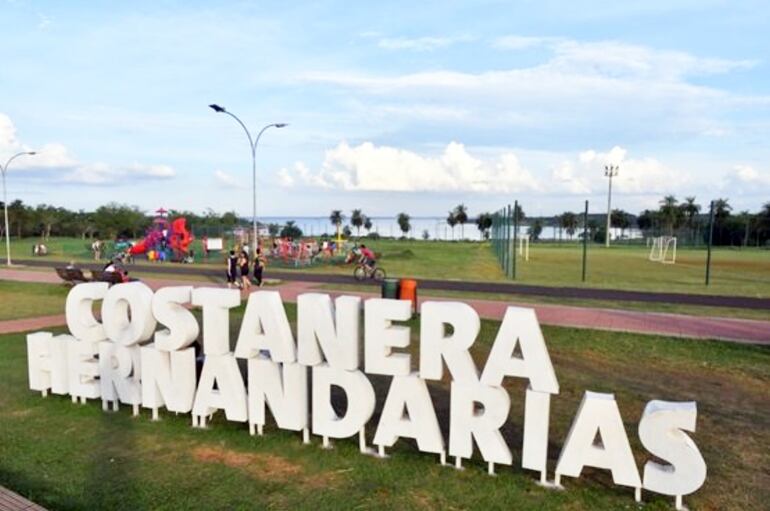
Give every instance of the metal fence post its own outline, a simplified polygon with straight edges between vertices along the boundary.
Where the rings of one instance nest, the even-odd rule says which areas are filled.
[[[589,202],[587,199],[585,202],[584,216],[583,218],[584,222],[583,241],[582,268],[582,282],[586,281],[587,252],[588,232],[588,210]]]
[[[714,201],[712,200],[710,204],[709,229],[707,251],[706,273],[705,276],[705,284],[707,287],[710,283],[710,275],[711,255],[713,238],[714,220]]]

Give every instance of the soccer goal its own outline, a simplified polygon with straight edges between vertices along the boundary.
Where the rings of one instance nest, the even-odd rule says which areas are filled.
[[[524,260],[527,261],[529,260],[529,248],[530,236],[526,235],[519,238],[519,255],[524,257]]]
[[[676,260],[677,242],[677,238],[672,236],[662,236],[653,238],[649,257],[649,261],[660,262],[666,264],[675,264]]]

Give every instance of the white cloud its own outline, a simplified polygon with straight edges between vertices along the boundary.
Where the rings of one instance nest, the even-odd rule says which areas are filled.
[[[411,38],[406,37],[388,38],[381,38],[378,42],[378,46],[383,49],[392,50],[403,50],[423,52],[428,52],[447,47],[460,42],[467,42],[474,39],[467,35],[452,37],[432,37],[428,36]]]
[[[167,165],[150,165],[138,163],[117,166],[101,162],[88,163],[78,160],[62,143],[47,143],[35,148],[24,144],[17,138],[15,125],[7,115],[0,113],[0,159],[4,163],[7,158],[20,151],[35,151],[36,155],[15,160],[13,166],[13,171],[27,177],[39,177],[44,173],[51,181],[56,182],[89,185],[116,185],[129,183],[138,180],[157,180],[170,179],[176,176],[175,170]]]
[[[720,184],[720,188],[727,194],[734,193],[739,193],[743,195],[748,195],[770,197],[770,172],[766,171],[758,171],[752,166],[740,164],[735,166],[725,175]]]
[[[690,79],[698,76],[731,73],[754,67],[756,61],[704,58],[680,51],[662,50],[614,41],[584,42],[559,38],[509,36],[492,43],[499,46],[518,47],[541,45],[550,51],[539,64],[476,72],[433,70],[393,75],[379,75],[343,70],[307,72],[299,76],[300,80],[351,90],[370,97],[362,101],[374,106],[399,104],[392,114],[400,117],[422,105],[431,105],[422,113],[438,122],[452,122],[456,120],[444,114],[448,109],[463,112],[463,118],[492,127],[536,127],[561,137],[566,133],[609,126],[623,120],[623,133],[631,133],[639,139],[661,138],[671,134],[714,137],[736,132],[724,118],[737,109],[770,104],[770,97],[733,94],[723,89],[705,85]]]
[[[363,191],[421,192],[461,192],[465,191],[506,193],[538,190],[538,184],[528,170],[523,167],[515,154],[506,152],[493,161],[483,161],[470,155],[462,144],[455,142],[448,144],[442,153],[435,157],[424,156],[411,151],[385,146],[376,146],[369,141],[353,147],[342,141],[336,148],[327,151],[321,168],[316,172],[312,172],[300,161],[292,170],[282,169],[277,176],[283,186],[305,186]]]
[[[621,147],[615,146],[608,151],[602,153],[592,149],[580,152],[574,162],[566,162],[552,173],[555,186],[571,193],[580,194],[595,193],[605,187],[607,179],[604,175],[604,166],[610,164],[619,166],[618,175],[613,178],[613,187],[618,193],[628,194],[660,195],[685,190],[687,186],[692,186],[692,177],[688,171],[667,165],[654,158],[627,158],[628,151]]]
[[[509,50],[521,50],[540,46],[560,40],[558,38],[544,37],[521,36],[517,35],[509,35],[507,36],[499,37],[493,40],[492,45],[495,48]]]
[[[176,174],[173,168],[165,165],[144,165],[136,163],[123,167],[117,167],[102,163],[79,165],[62,176],[62,181],[70,183],[89,185],[100,185],[104,186],[125,184],[136,179],[145,180],[163,180],[173,178]]]
[[[230,188],[242,188],[244,187],[242,183],[238,182],[236,178],[230,174],[222,170],[214,170],[214,177],[217,183],[225,187]]]

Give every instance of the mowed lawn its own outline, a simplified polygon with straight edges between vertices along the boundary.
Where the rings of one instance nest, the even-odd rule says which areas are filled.
[[[64,313],[64,306],[69,288],[65,286],[37,283],[28,283],[0,280],[0,321]]]
[[[712,254],[711,285],[704,286],[706,257],[706,249],[679,248],[676,264],[664,264],[648,261],[649,250],[643,246],[615,246],[608,248],[598,244],[588,245],[587,282],[581,282],[582,260],[582,246],[576,242],[562,243],[532,243],[530,250],[530,260],[517,259],[517,282],[536,285],[589,287],[648,291],[735,295],[758,297],[770,297],[770,249],[715,248]],[[508,281],[488,243],[405,240],[362,240],[379,255],[379,262],[389,276],[476,281]],[[48,242],[52,253],[50,260],[88,260],[87,240],[56,238]],[[353,267],[349,265],[321,263],[296,269],[290,265],[289,270],[352,275]],[[29,249],[35,240],[14,241],[16,257],[31,257]],[[195,263],[201,268],[224,268],[224,255],[214,255],[207,263]],[[288,270],[284,264],[269,264],[266,271],[268,278],[271,270]],[[196,247],[196,253],[201,254],[200,248]]]
[[[27,389],[25,336],[9,335],[0,337],[0,483],[52,509],[445,509],[600,510],[637,509],[631,489],[613,486],[607,472],[587,469],[580,480],[565,478],[566,492],[549,491],[536,486],[537,475],[520,469],[524,384],[516,380],[507,382],[513,407],[503,432],[514,455],[514,467],[498,467],[498,475],[490,478],[480,457],[465,462],[465,471],[439,466],[437,456],[419,453],[412,441],[399,441],[385,460],[359,455],[356,438],[336,441],[334,450],[323,451],[317,436],[311,445],[302,445],[299,435],[268,426],[264,437],[250,437],[245,424],[227,423],[219,412],[206,430],[191,429],[189,416],[173,416],[161,411],[161,422],[151,422],[148,411],[133,419],[127,406],[118,413],[102,413],[99,401],[76,406],[65,396],[43,397]],[[639,468],[648,458],[637,439],[637,425],[646,401],[653,399],[698,401],[697,431],[693,436],[709,467],[706,485],[684,501],[692,509],[763,509],[770,499],[770,449],[770,349],[714,342],[544,327],[544,332],[562,391],[552,401],[549,470],[550,478],[569,426],[585,390],[615,392]],[[484,363],[499,323],[486,320],[472,352],[478,366]],[[448,420],[448,382],[431,383],[431,393],[446,436]],[[379,407],[366,432],[371,442],[388,383],[386,378],[374,379]],[[672,509],[672,500],[645,491],[645,509]],[[413,321],[412,359],[418,354],[417,322]],[[238,326],[240,309],[231,322],[233,340]],[[293,323],[296,307],[287,305]]]

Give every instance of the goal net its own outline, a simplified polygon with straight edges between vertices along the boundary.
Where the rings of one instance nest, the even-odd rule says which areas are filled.
[[[519,246],[518,248],[520,256],[523,256],[525,261],[529,261],[529,248],[530,236],[526,235],[519,238]]]
[[[666,264],[675,264],[676,260],[677,238],[672,236],[661,236],[652,238],[651,248],[649,256],[649,260]]]

